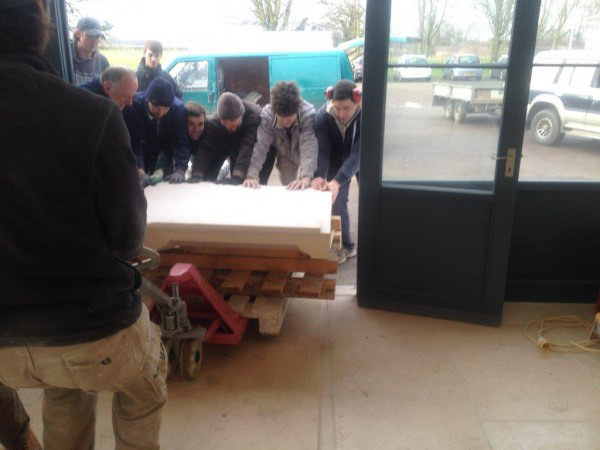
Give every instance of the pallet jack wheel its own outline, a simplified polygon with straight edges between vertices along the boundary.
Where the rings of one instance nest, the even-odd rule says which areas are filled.
[[[173,339],[164,339],[164,345],[167,352],[168,358],[167,379],[173,376],[179,364],[179,360],[180,344],[179,340]]]
[[[179,355],[179,362],[180,372],[183,378],[190,380],[196,379],[199,374],[201,366],[203,355],[202,341],[197,338],[195,339],[187,339],[182,341],[180,354]]]

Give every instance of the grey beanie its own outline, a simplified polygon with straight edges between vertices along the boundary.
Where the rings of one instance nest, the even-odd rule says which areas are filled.
[[[217,115],[219,119],[226,120],[233,120],[244,115],[245,107],[241,99],[235,94],[228,92],[224,92],[220,97],[217,104]]]

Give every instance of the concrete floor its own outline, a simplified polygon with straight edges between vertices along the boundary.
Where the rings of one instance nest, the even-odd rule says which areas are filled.
[[[570,313],[589,320],[593,315],[593,305],[506,304],[503,324],[499,329],[360,308],[353,297],[338,297],[334,302],[292,298],[280,337],[262,338],[253,326],[239,347],[207,346],[200,378],[190,383],[178,377],[169,380],[169,400],[165,408],[161,438],[163,449],[541,449],[600,449],[600,356],[590,353],[567,354],[542,351],[523,337],[522,326],[531,319]],[[97,450],[114,448],[110,418],[110,396],[104,393],[100,398],[97,428]],[[41,391],[21,390],[22,397],[32,417],[33,429],[40,435]]]

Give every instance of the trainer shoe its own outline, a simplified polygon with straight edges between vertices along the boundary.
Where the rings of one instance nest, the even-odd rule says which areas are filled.
[[[338,264],[343,264],[347,259],[356,257],[357,253],[356,247],[352,248],[353,249],[342,248],[338,257]]]

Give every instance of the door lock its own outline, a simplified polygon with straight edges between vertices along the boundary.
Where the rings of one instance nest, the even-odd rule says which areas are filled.
[[[512,178],[514,174],[515,165],[516,161],[516,148],[509,148],[507,151],[505,170],[505,177],[510,178]]]

